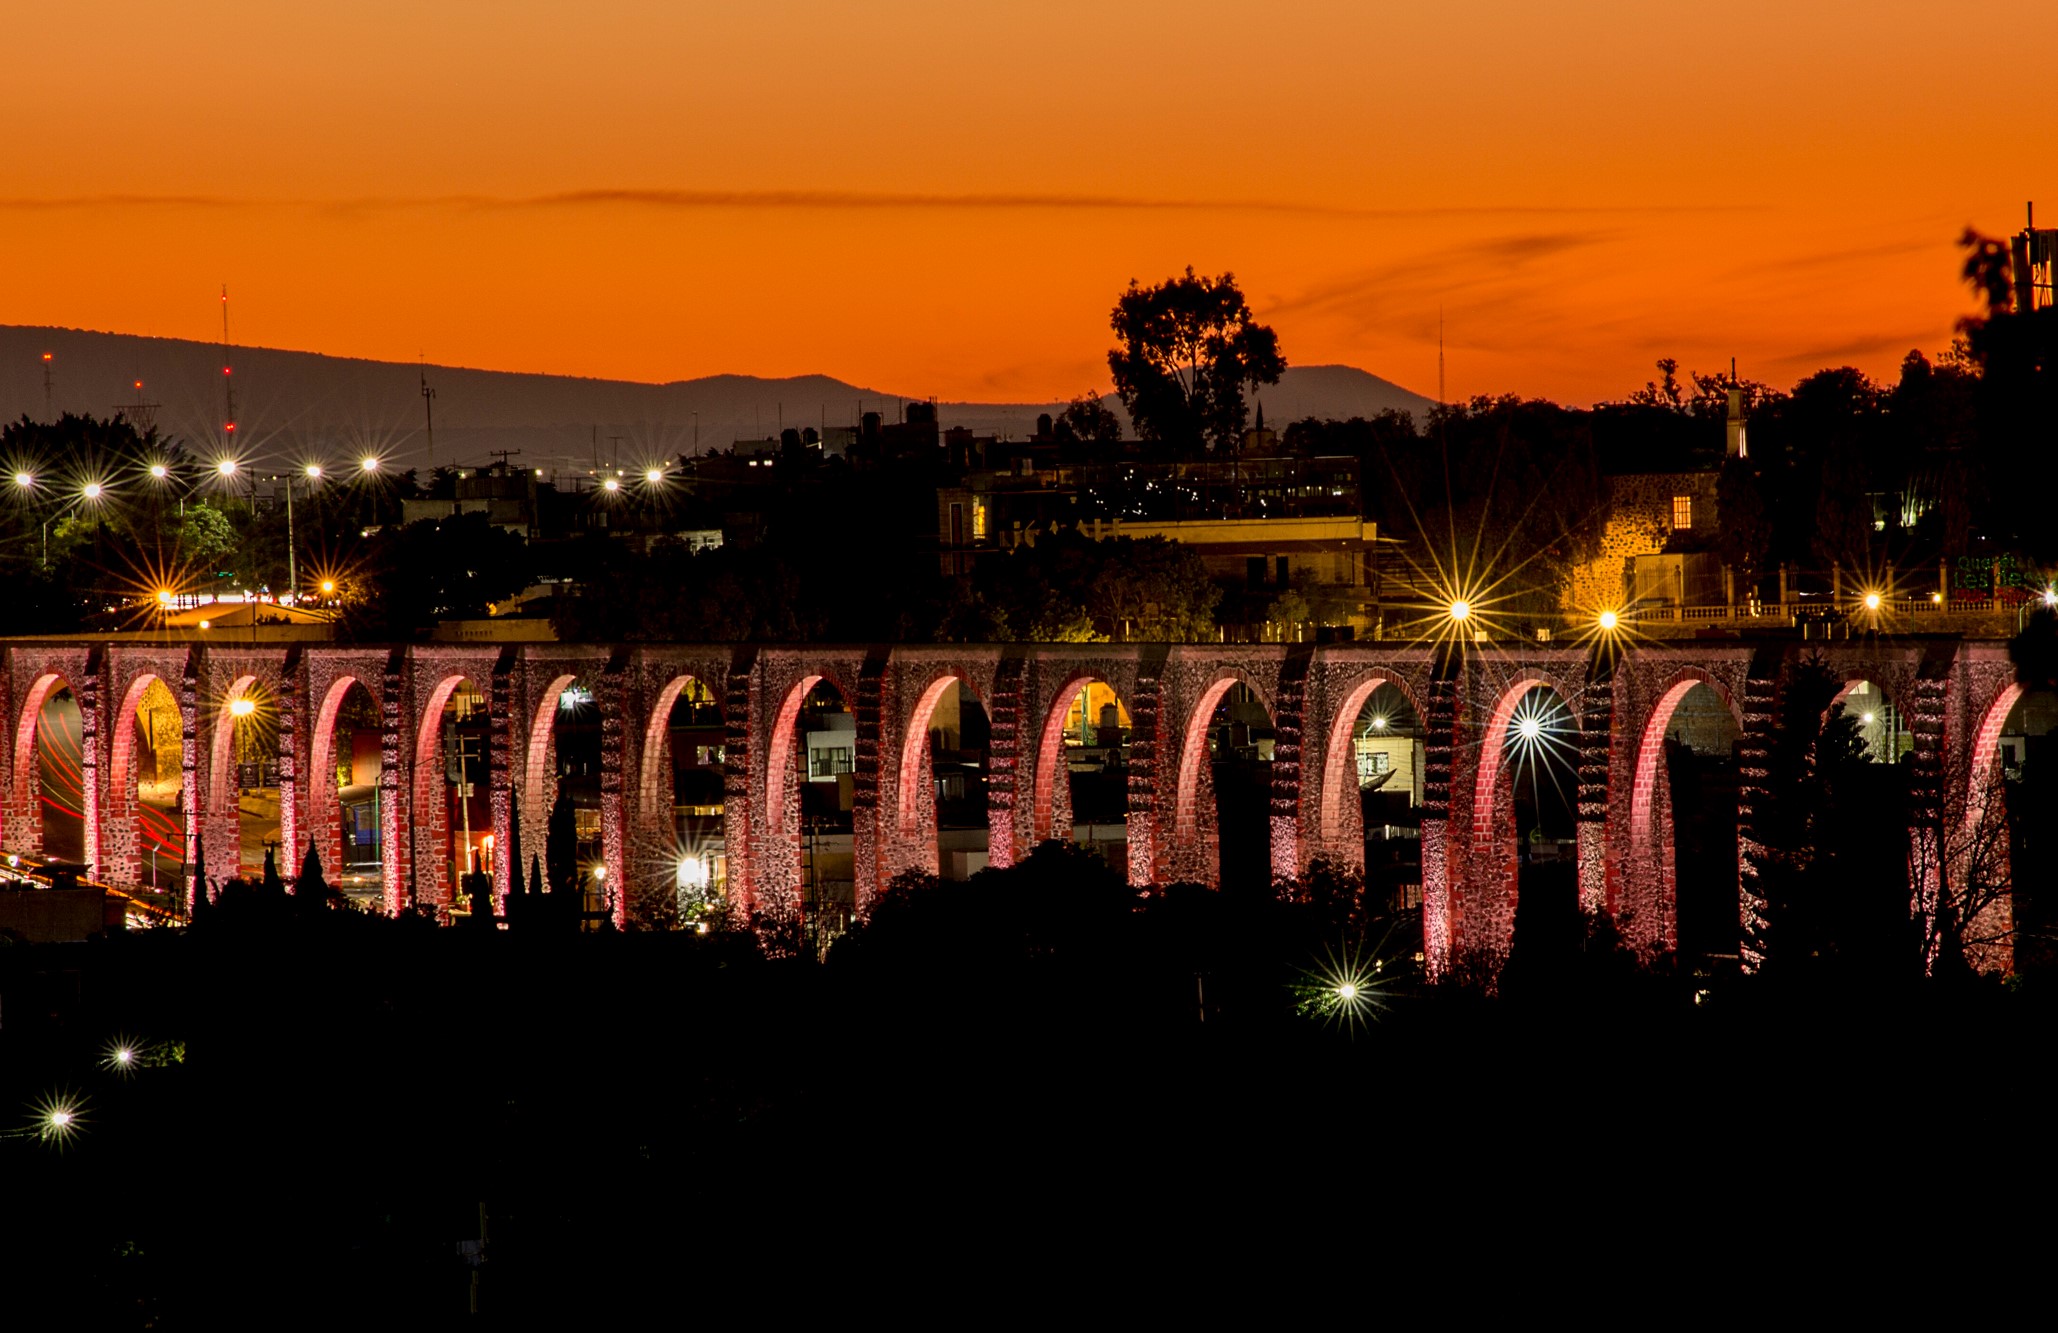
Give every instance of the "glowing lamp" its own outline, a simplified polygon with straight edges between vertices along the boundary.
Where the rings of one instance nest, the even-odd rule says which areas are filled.
[[[132,1049],[125,1046],[116,1049],[113,1053],[112,1058],[118,1065],[125,1066],[132,1064],[135,1057]]]
[[[1472,612],[1469,603],[1463,600],[1455,600],[1448,606],[1448,614],[1450,619],[1455,622],[1465,622]]]
[[[653,485],[659,484],[663,481],[665,474],[662,469],[652,468],[645,473],[645,481]]]
[[[360,468],[363,473],[368,474],[377,472],[379,468],[379,460],[373,456],[366,456],[360,460]]]
[[[1355,983],[1347,981],[1337,987],[1337,994],[1340,999],[1346,1002],[1354,1001],[1358,994],[1358,988]]]
[[[223,458],[216,466],[217,474],[225,478],[233,476],[238,471],[238,463],[232,458]]]
[[[1863,600],[1863,604],[1868,611],[1878,611],[1882,603],[1881,595],[1877,591],[1865,593]]]
[[[2043,605],[2047,608],[2058,608],[2058,589],[2047,589],[2042,596]]]
[[[17,472],[14,477],[14,481],[19,488],[28,489],[33,487],[35,480],[33,474],[26,472]]]
[[[89,482],[82,489],[82,494],[84,499],[91,501],[100,499],[103,493],[103,486],[97,482]]]
[[[199,622],[198,627],[201,631],[208,631],[211,627],[211,621],[204,619]]]
[[[597,865],[591,870],[592,877],[596,883],[603,882],[607,875],[607,867],[604,865]]]
[[[320,590],[323,595],[333,595],[336,586],[333,580],[323,580],[320,584]]]
[[[231,702],[229,709],[232,716],[239,718],[250,716],[255,710],[255,704],[253,700],[247,697],[239,697]]]
[[[173,593],[168,589],[159,589],[156,593],[156,599],[159,604],[163,606],[169,606],[173,599]]]
[[[308,464],[304,469],[304,473],[309,479],[318,480],[323,476],[323,470],[319,464]]]
[[[1862,724],[1868,727],[1873,725],[1875,721],[1875,713],[1868,712],[1861,715],[1861,720]]]
[[[1534,741],[1540,736],[1542,728],[1539,719],[1533,716],[1528,716],[1520,719],[1517,725],[1518,734],[1524,741]]]
[[[1371,721],[1372,728],[1377,731],[1385,731],[1388,725],[1388,721],[1386,717],[1382,715],[1376,715]]]
[[[1613,610],[1602,610],[1597,617],[1598,627],[1605,632],[1612,632],[1618,627],[1619,621],[1618,613]]]
[[[149,472],[153,479],[163,480],[169,476],[169,470],[166,465],[160,463],[151,465]]]
[[[605,490],[611,493],[619,491],[620,487],[620,483],[618,479],[610,477],[603,482],[603,486]]]

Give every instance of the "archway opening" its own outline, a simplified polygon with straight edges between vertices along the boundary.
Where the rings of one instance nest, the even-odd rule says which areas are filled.
[[[1826,713],[1813,769],[1821,807],[1806,841],[1812,864],[1834,868],[1818,876],[1822,889],[1838,901],[1826,907],[1821,929],[1846,961],[1889,967],[1905,952],[1911,899],[1909,823],[1914,741],[1898,704],[1876,681],[1856,680],[1845,684]]]
[[[689,676],[675,683],[671,703],[660,706],[664,754],[669,755],[668,783],[653,773],[649,783],[668,797],[671,862],[669,872],[680,924],[690,927],[719,917],[727,905],[728,862],[725,838],[727,732],[721,703],[707,683]],[[660,753],[646,746],[645,765],[656,764]]]
[[[85,800],[81,711],[69,686],[61,684],[45,694],[37,711],[35,745],[40,801],[39,814],[43,856],[47,860],[76,864],[85,860]]]
[[[1676,916],[1677,949],[1683,958],[1699,963],[1736,956],[1739,948],[1738,769],[1735,749],[1741,733],[1729,704],[1707,683],[1694,682],[1680,693],[1663,725],[1664,777],[1671,815],[1671,858]]]
[[[1270,894],[1273,874],[1271,855],[1271,796],[1277,733],[1265,704],[1248,685],[1236,680],[1223,690],[1208,719],[1206,740],[1216,817],[1218,884],[1224,891]],[[1187,836],[1183,827],[1177,836]]]
[[[854,810],[857,743],[856,720],[840,690],[825,678],[817,678],[802,698],[793,728],[799,743],[791,762],[798,791],[797,822],[790,832],[798,839],[800,904],[803,930],[811,950],[818,956],[852,923],[856,909]]]
[[[1863,747],[1866,759],[1877,764],[1898,764],[1914,750],[1914,741],[1906,719],[1892,698],[1875,682],[1860,679],[1847,684],[1837,697],[1837,701],[1856,725],[1857,740]]]
[[[385,858],[383,777],[383,717],[378,701],[364,684],[351,677],[334,685],[333,716],[318,721],[311,780],[323,786],[314,821],[317,841],[330,883],[360,905],[374,910],[383,906],[383,873]],[[334,821],[328,817],[333,799]]]
[[[487,698],[468,677],[447,677],[435,687],[424,713],[416,750],[415,800],[413,807],[415,846],[414,896],[417,907],[469,914],[470,902],[457,892],[461,876],[470,872],[474,864],[491,865],[492,839]]]
[[[532,806],[544,815],[544,843],[539,848],[524,844],[526,854],[542,853],[546,877],[553,893],[568,883],[583,896],[581,909],[590,923],[609,910],[617,887],[607,883],[601,807],[602,717],[592,682],[582,676],[553,679],[538,707],[537,733],[531,736],[531,780],[520,796],[526,812]],[[529,867],[509,867],[509,873],[526,875]]]
[[[130,724],[128,761],[136,799],[135,826],[138,870],[141,886],[155,892],[176,890],[181,884],[188,854],[183,783],[183,725],[177,699],[165,682],[153,675],[143,683]]]
[[[1956,836],[1963,849],[1953,870],[1964,882],[1968,908],[1979,909],[2004,892],[2013,915],[2014,965],[2018,971],[2047,970],[2058,963],[2058,841],[2058,727],[2058,691],[2039,688],[2023,691],[2007,711],[1990,754],[1974,753],[1969,785],[1967,818]],[[1990,813],[1997,804],[2006,821],[1995,821]]]
[[[986,866],[989,852],[989,823],[987,809],[987,764],[990,745],[990,724],[983,706],[958,678],[949,678],[933,703],[921,741],[933,788],[937,865],[942,879],[963,881]],[[903,772],[902,783],[916,782],[915,794],[919,794],[920,775]]]
[[[1558,691],[1539,682],[1521,693],[1489,744],[1496,747],[1507,804],[1507,825],[1515,835],[1515,896],[1510,966],[1532,971],[1564,965],[1579,950],[1584,930],[1579,908],[1576,815],[1578,735],[1576,718]],[[1490,795],[1496,809],[1502,799],[1498,790]]]
[[[282,823],[279,759],[278,703],[251,677],[242,677],[232,686],[217,723],[226,732],[226,745],[218,741],[217,758],[225,762],[216,780],[228,788],[222,795],[233,804],[236,827],[236,876],[254,883],[261,876],[267,851],[279,852]],[[277,866],[282,875],[292,873],[293,867],[281,861]]]
[[[1367,902],[1385,903],[1390,911],[1419,910],[1421,899],[1421,810],[1425,764],[1422,721],[1407,693],[1389,681],[1378,682],[1368,693],[1350,724],[1348,753],[1338,756],[1349,770],[1339,776],[1354,788],[1361,820]]]
[[[1031,817],[1031,845],[1053,839],[1073,841],[1099,854],[1119,874],[1128,875],[1128,836],[1127,827],[1131,718],[1125,704],[1106,682],[1088,679],[1068,688],[1047,720],[1037,758],[1036,800]]]

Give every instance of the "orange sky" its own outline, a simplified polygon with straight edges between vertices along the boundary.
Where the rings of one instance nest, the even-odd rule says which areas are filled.
[[[207,339],[218,335],[218,284],[230,283],[239,342],[384,358],[664,381],[717,372],[828,373],[889,392],[975,399],[1047,399],[1106,384],[1107,310],[1128,278],[1232,269],[1295,363],[1348,362],[1434,394],[1438,308],[1446,318],[1451,396],[1510,391],[1584,401],[1627,392],[1662,354],[1784,382],[1827,363],[1887,373],[1910,346],[1939,349],[1968,305],[1952,242],[1965,223],[2008,231],[2040,192],[2058,221],[2058,6],[2043,3],[1568,3],[1004,3],[753,0],[752,4],[362,0],[330,5],[100,3],[15,6],[8,19],[0,320]]]

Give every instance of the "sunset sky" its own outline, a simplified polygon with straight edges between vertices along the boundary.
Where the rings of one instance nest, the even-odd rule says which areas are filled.
[[[946,4],[755,0],[751,4],[372,0],[311,4],[102,2],[13,6],[8,17],[0,320],[191,338],[218,336],[218,285],[230,284],[239,342],[358,356],[650,380],[719,373],[825,373],[890,392],[968,399],[1044,400],[1106,386],[1107,312],[1127,280],[1232,269],[1294,363],[1346,362],[1435,394],[1439,309],[1447,327],[1449,396],[1508,391],[1585,402],[1635,388],[1662,354],[1784,383],[1826,364],[1888,374],[1908,348],[1941,349],[1969,303],[1953,242],[1964,225],[2012,231],[2037,196],[2058,223],[2058,4],[1532,2]]]

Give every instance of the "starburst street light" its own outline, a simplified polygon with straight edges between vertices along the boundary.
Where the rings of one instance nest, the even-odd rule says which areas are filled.
[[[19,471],[14,476],[15,485],[20,489],[28,490],[34,487],[36,479],[32,473],[25,471]]]
[[[1614,632],[1620,624],[1620,616],[1615,610],[1605,609],[1599,613],[1596,619],[1597,627],[1604,632]]]
[[[609,477],[602,482],[604,490],[610,493],[614,493],[620,491],[620,483],[618,479],[613,477]]]
[[[157,463],[150,466],[149,474],[153,479],[161,481],[167,479],[169,475],[169,467],[162,463]]]
[[[369,475],[377,473],[380,467],[380,461],[376,456],[368,455],[360,458],[359,467],[362,474]]]
[[[654,486],[662,484],[666,475],[664,469],[653,467],[645,472],[645,481],[649,484]]]
[[[311,480],[320,480],[323,476],[323,468],[318,464],[310,463],[305,466],[303,470],[305,476]]]
[[[1450,620],[1457,623],[1462,623],[1468,620],[1473,612],[1469,602],[1460,599],[1451,601],[1447,609],[1447,613]]]
[[[225,479],[235,476],[239,469],[237,461],[232,457],[223,457],[216,465],[216,471],[219,476]]]
[[[229,711],[233,717],[239,718],[247,717],[254,713],[256,706],[255,701],[246,696],[235,698],[229,705]]]
[[[1882,595],[1877,591],[1867,591],[1863,596],[1863,604],[1866,611],[1877,612],[1881,608],[1883,600]]]
[[[88,482],[82,488],[81,494],[83,499],[87,501],[96,501],[103,497],[104,491],[103,485],[98,482]]]

